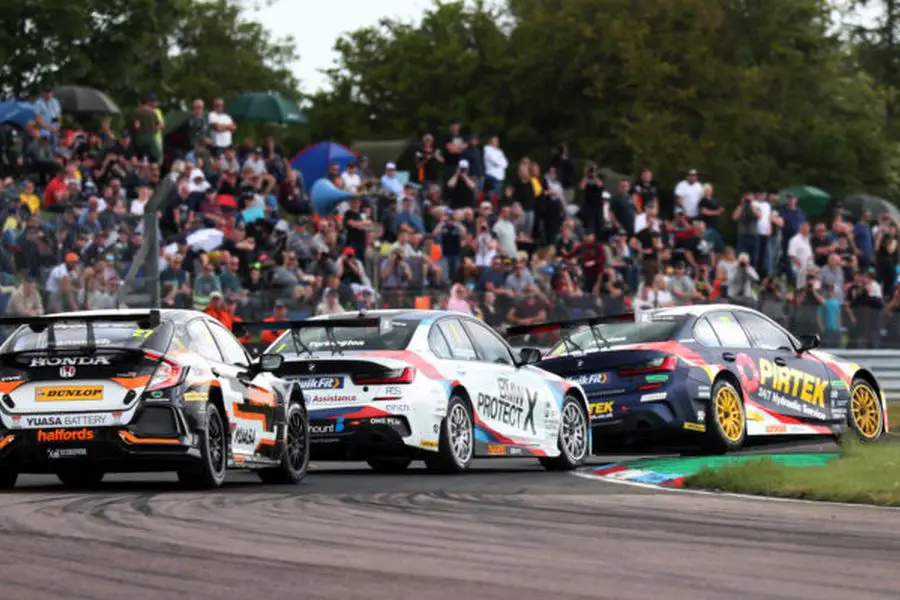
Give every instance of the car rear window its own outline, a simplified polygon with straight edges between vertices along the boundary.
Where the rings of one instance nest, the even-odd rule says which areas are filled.
[[[286,332],[270,345],[266,352],[279,353],[305,353],[307,348],[313,352],[329,352],[336,349],[342,351],[391,350],[402,350],[407,348],[421,320],[417,319],[391,319],[387,328],[369,327],[365,328],[351,327],[340,327],[332,329],[334,335],[330,335],[324,327],[314,327],[299,329],[296,334],[300,341],[300,346],[295,344],[294,337],[290,331]]]
[[[173,329],[170,323],[163,323],[154,329],[142,329],[135,324],[92,321],[94,344],[98,350],[105,347],[150,350],[162,353],[167,351],[172,335]],[[0,351],[5,353],[44,350],[48,348],[50,341],[50,332],[49,327],[37,332],[26,326],[20,328],[4,343]],[[82,323],[57,323],[52,325],[55,348],[60,350],[88,348],[87,324]]]
[[[562,339],[554,345],[548,354],[550,356],[558,356],[573,352],[584,351],[603,351],[615,346],[664,341],[672,340],[684,323],[686,317],[668,317],[656,319],[632,322],[622,322],[603,324],[594,326],[596,336],[588,326],[579,327],[568,336],[572,343],[567,343]]]

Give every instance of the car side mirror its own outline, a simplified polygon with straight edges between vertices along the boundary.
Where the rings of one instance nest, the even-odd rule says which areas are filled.
[[[536,363],[540,361],[542,357],[542,354],[540,350],[536,348],[526,348],[528,347],[520,349],[520,356],[518,366],[523,366]]]
[[[278,371],[282,366],[284,362],[284,356],[280,354],[268,353],[261,355],[258,360],[258,370],[261,372],[271,372]]]
[[[806,334],[798,337],[800,344],[799,352],[802,353],[816,348],[820,346],[821,342],[821,337],[817,334]]]

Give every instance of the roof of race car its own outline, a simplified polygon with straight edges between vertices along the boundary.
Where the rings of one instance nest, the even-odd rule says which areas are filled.
[[[757,313],[758,312],[742,305],[724,304],[714,304],[692,305],[664,308],[660,308],[641,311],[642,316],[656,317],[679,316],[689,316],[700,317],[710,312],[726,310],[733,310]]]

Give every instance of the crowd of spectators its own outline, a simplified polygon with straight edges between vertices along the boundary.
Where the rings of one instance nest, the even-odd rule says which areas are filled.
[[[821,332],[827,346],[877,347],[889,339],[899,340],[898,224],[886,215],[874,221],[866,211],[851,223],[840,205],[822,221],[811,223],[793,196],[781,203],[776,193],[761,189],[746,193],[733,209],[714,194],[715,174],[689,170],[673,190],[662,190],[649,169],[607,188],[595,163],[577,167],[565,144],[556,146],[545,166],[527,157],[508,159],[496,134],[482,140],[457,120],[438,136],[424,135],[415,155],[415,169],[405,177],[393,163],[370,165],[364,156],[344,169],[334,164],[326,175],[336,186],[356,194],[329,215],[315,214],[302,179],[275,138],[235,140],[236,126],[217,97],[208,112],[203,99],[194,100],[188,125],[190,149],[173,156],[162,140],[162,114],[151,93],[127,116],[125,130],[115,131],[106,117],[96,131],[66,134],[58,101],[46,92],[35,120],[22,130],[3,125],[0,190],[0,281],[7,315],[37,315],[45,311],[110,308],[147,302],[146,268],[140,260],[144,211],[171,166],[178,174],[174,190],[158,207],[161,248],[160,286],[163,306],[204,309],[224,320],[295,317],[377,307],[443,308],[476,314],[494,327],[677,305],[725,301],[754,306],[798,333]],[[119,288],[135,262],[136,283],[123,298]]]

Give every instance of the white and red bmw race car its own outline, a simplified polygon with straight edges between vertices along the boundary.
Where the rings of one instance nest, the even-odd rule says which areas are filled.
[[[405,470],[413,460],[423,459],[430,469],[443,472],[466,471],[474,457],[537,457],[548,470],[571,470],[583,462],[590,448],[589,410],[582,387],[530,364],[540,359],[540,352],[526,349],[517,358],[507,343],[492,329],[475,318],[457,313],[437,311],[383,310],[363,314],[347,313],[297,321],[237,324],[235,328],[284,330],[264,352],[282,354],[286,360],[276,374],[285,379],[299,381],[309,410],[312,459],[317,460],[366,460],[374,470],[395,472]]]

